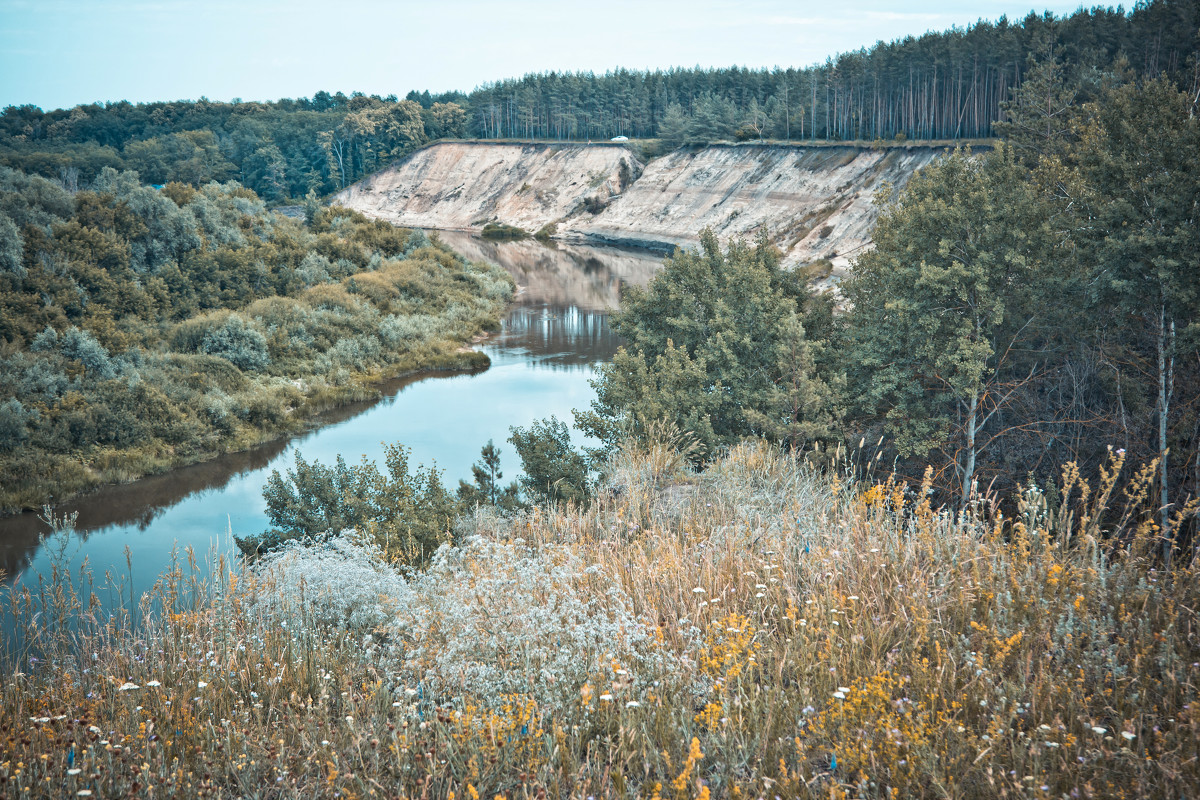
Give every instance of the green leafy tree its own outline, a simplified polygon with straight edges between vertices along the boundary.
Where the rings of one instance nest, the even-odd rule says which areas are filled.
[[[585,504],[589,496],[588,467],[585,456],[572,447],[568,426],[552,415],[549,419],[536,420],[527,428],[513,427],[508,441],[513,444],[521,460],[524,475],[520,480],[522,486],[531,497],[540,502]]]
[[[449,538],[448,530],[460,507],[446,490],[436,467],[409,469],[409,449],[397,444],[385,445],[386,475],[364,457],[360,464],[349,466],[340,455],[332,467],[306,462],[297,451],[294,468],[284,477],[275,469],[263,490],[269,519],[276,528],[263,536],[237,540],[240,548],[249,553],[260,552],[289,539],[314,540],[353,528],[361,535],[371,537],[391,555],[408,564],[418,566],[426,562],[441,543]]]
[[[430,116],[435,126],[429,134],[435,138],[462,138],[467,135],[468,125],[468,119],[465,109],[459,104],[452,102],[445,103],[433,103],[430,109]]]
[[[901,455],[923,458],[936,449],[947,453],[955,467],[963,503],[971,497],[979,454],[1013,428],[1035,422],[1006,418],[1015,398],[1047,368],[1040,337],[1050,321],[1059,242],[1050,226],[1050,209],[1035,190],[1010,149],[1003,146],[977,157],[960,149],[916,174],[896,201],[881,216],[874,233],[875,249],[859,258],[852,278],[842,285],[851,311],[847,318],[847,358],[855,366],[851,391],[859,418],[881,420]]]
[[[1134,335],[1151,343],[1143,357],[1150,364],[1157,393],[1155,404],[1157,453],[1160,460],[1159,506],[1165,557],[1170,558],[1172,503],[1169,482],[1169,462],[1177,360],[1200,351],[1200,327],[1196,312],[1200,305],[1200,121],[1196,120],[1194,100],[1163,79],[1120,87],[1087,108],[1089,118],[1080,143],[1079,164],[1085,186],[1086,226],[1080,237],[1094,270],[1090,283],[1100,307],[1116,308],[1135,321]],[[1131,349],[1140,350],[1135,338]]]
[[[707,454],[714,455],[719,447],[747,436],[761,436],[802,447],[809,441],[829,436],[834,422],[833,397],[826,383],[814,374],[813,361],[800,319],[806,295],[794,276],[779,269],[779,254],[762,236],[753,246],[732,241],[724,252],[712,231],[704,230],[699,251],[675,253],[645,290],[631,289],[623,299],[623,310],[614,317],[613,326],[628,342],[593,382],[598,393],[590,411],[576,414],[579,427],[611,446],[628,434],[643,439],[650,423],[664,420],[696,435]]]

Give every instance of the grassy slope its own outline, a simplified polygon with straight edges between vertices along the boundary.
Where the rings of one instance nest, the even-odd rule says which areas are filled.
[[[1070,505],[1050,515],[1031,494],[1023,521],[957,521],[909,498],[922,496],[886,481],[869,487],[818,478],[772,449],[744,444],[699,475],[687,476],[667,452],[624,453],[612,469],[613,481],[590,511],[539,511],[507,521],[484,513],[459,523],[464,545],[444,551],[425,574],[405,579],[371,553],[352,546],[294,551],[238,578],[224,571],[198,587],[177,574],[161,594],[167,610],[127,630],[84,622],[82,639],[67,641],[70,593],[10,597],[21,624],[42,615],[35,641],[13,637],[0,702],[11,727],[0,738],[0,790],[17,797],[71,793],[235,796],[576,797],[1179,797],[1200,786],[1198,587],[1193,563],[1155,572],[1151,529],[1133,520],[1124,528],[1126,546],[1113,548],[1094,522],[1112,481],[1093,485],[1080,501],[1081,484],[1068,473]]]
[[[59,330],[59,345],[12,344],[0,349],[0,403],[18,401],[25,421],[0,454],[0,512],[41,506],[105,484],[125,481],[247,447],[302,428],[313,415],[337,405],[376,396],[379,380],[420,369],[471,369],[487,365],[487,357],[464,347],[481,331],[495,328],[514,291],[510,277],[496,265],[470,265],[444,247],[346,211],[323,211],[312,227],[268,213],[241,197],[246,190],[217,188],[193,194],[180,213],[207,202],[198,214],[217,206],[233,223],[210,223],[217,230],[198,239],[200,248],[184,256],[191,265],[208,258],[216,266],[194,266],[193,273],[207,276],[220,267],[212,287],[238,285],[180,320],[171,316],[192,282],[186,277],[168,288],[163,281],[116,270],[125,248],[98,265],[64,245],[78,229],[96,238],[115,235],[98,227],[80,226],[81,212],[69,224],[55,223],[37,246],[70,264],[63,296],[91,294],[82,315],[70,310],[34,324]],[[30,256],[24,277],[7,279],[5,311],[20,321],[24,306],[56,278]],[[257,299],[241,297],[248,274],[261,285],[287,285],[287,291],[258,290]],[[64,335],[76,326],[91,338],[83,347],[66,345]],[[243,338],[230,344],[213,335],[230,329]],[[132,187],[125,192],[136,201],[150,190]],[[214,236],[228,236],[233,243],[215,244]],[[29,226],[26,242],[42,234]],[[154,308],[152,293],[158,289],[160,309]],[[101,200],[125,208],[107,194]]]

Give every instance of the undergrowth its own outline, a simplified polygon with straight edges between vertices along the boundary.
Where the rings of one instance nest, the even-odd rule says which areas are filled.
[[[1034,486],[1025,490],[1019,519],[930,509],[923,487],[821,477],[775,449],[744,443],[698,474],[660,454],[622,451],[610,485],[587,510],[534,510],[509,518],[484,509],[456,523],[459,548],[443,547],[425,572],[397,568],[351,532],[318,548],[286,548],[251,568],[183,563],[137,604],[101,605],[86,575],[57,572],[37,587],[16,585],[4,590],[9,629],[0,709],[0,796],[374,797],[1055,797],[1189,797],[1200,784],[1200,649],[1196,565],[1188,556],[1163,570],[1143,473],[1118,497],[1119,454],[1092,484],[1065,469],[1056,508]]]

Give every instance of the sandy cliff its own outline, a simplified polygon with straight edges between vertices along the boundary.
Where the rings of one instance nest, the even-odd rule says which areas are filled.
[[[852,257],[867,245],[878,210],[872,203],[874,193],[885,180],[898,187],[941,152],[927,147],[872,149],[844,146],[719,145],[676,151],[642,166],[629,149],[607,145],[529,145],[453,142],[436,144],[338,194],[335,202],[401,225],[445,229],[478,229],[491,220],[534,231],[554,222],[558,237],[571,242],[641,246],[665,250],[696,244],[700,230],[709,226],[723,239],[752,236],[764,229],[785,254],[785,265],[798,266],[826,259],[832,262],[834,283],[843,275]]]
[[[621,189],[621,161],[625,161],[630,179],[639,166],[630,150],[616,146],[484,144],[451,142],[430,146],[342,191],[334,199],[339,204],[403,226],[459,230],[479,229],[488,222],[499,222],[535,232],[548,223],[580,213],[585,197],[607,198]]]

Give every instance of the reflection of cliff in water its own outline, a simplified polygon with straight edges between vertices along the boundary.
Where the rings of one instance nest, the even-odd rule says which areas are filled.
[[[627,285],[645,286],[661,266],[662,255],[644,251],[548,243],[532,240],[493,242],[463,232],[437,231],[436,235],[448,246],[468,259],[494,262],[507,269],[524,291],[517,299],[523,305],[575,306],[581,310],[600,311],[619,308],[620,290]]]

